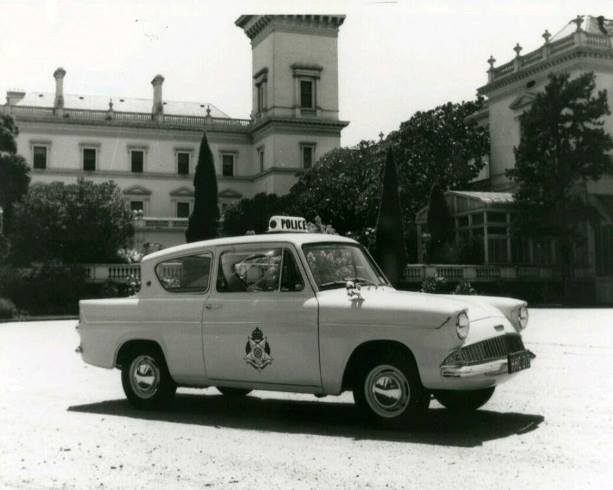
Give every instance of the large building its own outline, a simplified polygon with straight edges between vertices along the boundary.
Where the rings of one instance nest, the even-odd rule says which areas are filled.
[[[457,240],[465,242],[471,240],[480,245],[483,264],[491,267],[482,269],[481,273],[495,278],[528,279],[550,278],[559,259],[556,244],[551,240],[538,242],[513,236],[510,231],[514,187],[504,173],[515,164],[514,149],[520,142],[519,116],[529,108],[537,93],[543,91],[550,73],[568,73],[573,77],[586,72],[593,72],[596,76],[596,90],[607,90],[609,108],[613,108],[613,23],[604,18],[585,15],[576,17],[553,36],[547,30],[542,34],[543,44],[537,49],[526,54],[518,43],[514,48],[515,56],[510,60],[498,65],[492,55],[488,61],[487,83],[477,90],[487,99],[483,109],[469,118],[490,129],[490,152],[488,164],[473,189],[449,191],[445,196],[455,220]],[[599,300],[613,302],[613,175],[606,175],[597,181],[586,182],[586,196],[600,218],[598,224],[584,223],[583,233],[587,240],[576,247],[575,279],[593,286]],[[426,207],[417,214],[416,221],[422,227],[426,225],[427,213]],[[604,117],[604,129],[613,135],[613,115]],[[425,235],[419,231],[419,247],[423,252]]]
[[[285,194],[304,170],[312,166],[319,157],[340,145],[340,132],[349,123],[339,120],[337,37],[345,16],[313,15],[243,15],[235,21],[252,43],[252,79],[244,82],[251,85],[253,94],[251,117],[247,119],[233,119],[210,102],[194,103],[166,101],[163,95],[164,76],[156,75],[152,80],[152,99],[138,99],[114,96],[73,95],[64,91],[70,80],[65,70],[59,67],[54,73],[55,89],[54,93],[9,91],[5,105],[0,110],[14,116],[19,127],[18,150],[32,165],[32,182],[75,182],[80,176],[96,182],[112,180],[119,185],[128,204],[137,216],[136,247],[153,244],[167,246],[184,242],[184,232],[194,199],[193,178],[201,137],[205,130],[214,156],[217,173],[221,211],[241,198],[263,192]]]

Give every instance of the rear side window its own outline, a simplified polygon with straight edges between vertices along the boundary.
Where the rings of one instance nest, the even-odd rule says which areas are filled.
[[[204,292],[208,290],[212,259],[211,254],[201,254],[175,258],[157,264],[155,268],[156,275],[162,286],[168,291],[176,293],[185,293]]]

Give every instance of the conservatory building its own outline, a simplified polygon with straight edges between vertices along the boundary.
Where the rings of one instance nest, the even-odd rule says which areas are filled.
[[[551,240],[536,241],[511,234],[511,224],[513,220],[513,183],[506,177],[506,171],[515,165],[514,149],[520,142],[519,116],[529,109],[537,93],[542,92],[551,73],[569,73],[572,77],[587,72],[595,73],[596,90],[607,90],[609,108],[613,106],[613,22],[604,18],[585,15],[576,17],[553,36],[546,30],[543,34],[543,44],[536,50],[523,54],[519,43],[514,48],[515,56],[510,61],[497,65],[493,56],[488,60],[487,83],[477,90],[487,99],[483,108],[466,119],[489,129],[490,139],[490,151],[485,168],[468,189],[447,191],[446,201],[455,223],[456,244],[471,244],[476,251],[475,265],[445,270],[454,279],[491,280],[528,278],[546,280],[556,277],[559,258],[556,243]],[[584,190],[586,199],[593,207],[596,221],[583,223],[580,231],[585,238],[574,250],[574,280],[591,290],[600,302],[613,302],[613,175],[606,175],[597,181],[587,181]],[[416,214],[419,256],[423,257],[428,238],[427,221],[427,206]],[[434,267],[428,270],[423,266],[408,269],[414,280],[441,272]],[[603,117],[605,130],[613,135],[613,115]]]

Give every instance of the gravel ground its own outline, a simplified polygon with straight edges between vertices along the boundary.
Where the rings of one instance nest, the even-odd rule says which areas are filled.
[[[181,390],[172,411],[144,413],[131,409],[124,399],[118,371],[87,367],[73,351],[78,343],[73,321],[0,324],[0,488],[150,488],[430,488],[609,488],[613,472],[610,462],[613,444],[613,310],[532,310],[531,322],[525,336],[526,345],[538,355],[533,368],[498,388],[490,403],[471,416],[455,417],[433,402],[424,427],[410,431],[382,431],[364,427],[356,416],[348,394],[316,400],[313,396],[259,392],[237,402],[223,398],[214,390]]]

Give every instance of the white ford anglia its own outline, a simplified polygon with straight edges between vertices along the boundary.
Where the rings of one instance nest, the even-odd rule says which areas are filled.
[[[365,248],[352,239],[334,235],[302,232],[305,224],[299,219],[271,218],[271,226],[294,231],[217,239],[177,246],[145,256],[141,264],[141,291],[129,298],[80,301],[79,331],[81,343],[77,350],[86,362],[99,367],[121,369],[123,387],[129,401],[138,408],[158,408],[171,401],[178,386],[201,387],[215,386],[225,396],[244,396],[254,389],[337,395],[351,389],[357,406],[370,418],[385,423],[415,420],[428,406],[432,396],[449,409],[474,410],[488,401],[496,386],[529,367],[534,355],[524,347],[520,333],[529,320],[525,301],[496,297],[437,295],[394,290]]]

